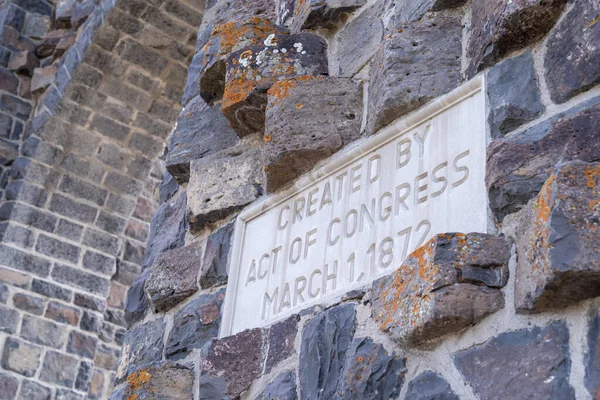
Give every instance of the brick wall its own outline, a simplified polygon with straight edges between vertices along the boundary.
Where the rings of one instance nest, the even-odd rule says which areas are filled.
[[[165,170],[161,157],[179,111],[188,65],[194,52],[196,32],[202,18],[203,1],[57,1],[8,1],[2,5],[6,17],[0,46],[8,53],[7,62],[2,64],[3,84],[15,81],[13,86],[0,88],[0,118],[7,120],[7,134],[0,139],[2,145],[12,148],[11,157],[3,158],[2,197],[0,204],[0,274],[2,326],[0,340],[3,351],[0,380],[4,398],[35,399],[108,398],[125,330],[124,303],[127,290],[141,269],[151,219],[159,200],[159,190]],[[17,64],[23,58],[28,65]]]

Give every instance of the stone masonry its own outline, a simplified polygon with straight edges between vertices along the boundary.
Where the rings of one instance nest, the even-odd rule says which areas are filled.
[[[287,399],[600,399],[600,130],[600,0],[309,0],[0,0],[0,400],[45,399]],[[389,274],[332,302],[311,307],[274,324],[219,338],[236,219],[243,208],[289,187],[316,166],[477,76],[485,76],[488,142],[485,184],[489,197],[490,220],[488,232],[448,232],[437,235],[392,267]]]

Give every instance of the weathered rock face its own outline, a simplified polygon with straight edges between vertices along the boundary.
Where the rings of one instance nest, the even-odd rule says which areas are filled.
[[[146,281],[151,272],[149,268],[138,276],[132,284],[127,294],[125,310],[125,320],[130,325],[142,319],[150,306],[144,289]]]
[[[322,313],[310,321],[305,327],[303,332],[299,363],[299,383],[300,399],[326,399],[333,398],[336,393],[338,380],[342,377],[346,354],[350,347],[356,326],[354,305],[348,304],[335,307]]]
[[[489,1],[477,0],[472,3],[471,14],[471,33],[467,53],[470,59],[469,67],[467,71],[467,76],[473,76],[482,69],[489,66],[509,53],[522,48],[542,38],[555,24],[566,4],[566,0],[554,0],[546,1],[540,0],[514,1],[508,4],[502,0],[493,0]]]
[[[187,227],[186,211],[187,199],[186,193],[182,193],[174,199],[169,202],[162,205],[157,211],[153,218],[147,246],[142,267],[149,267],[162,252],[180,247],[184,244],[184,238]]]
[[[201,259],[203,243],[198,241],[181,248],[175,249],[165,253],[156,260],[150,270],[150,275],[146,281],[144,289],[149,296],[155,311],[156,312],[163,312],[168,310],[173,307],[186,298],[194,294],[198,289],[197,280]]]
[[[256,132],[264,133],[265,111],[267,103],[267,91],[277,80],[299,76],[316,76],[328,74],[328,67],[325,41],[318,36],[306,33],[289,35],[285,34],[271,34],[259,45],[248,47],[233,53],[228,59],[225,89],[223,98],[222,109],[223,113],[240,137]]]
[[[177,180],[181,184],[189,181],[190,169],[190,164],[192,160],[200,159],[232,146],[237,142],[237,136],[229,126],[228,122],[223,116],[219,108],[208,106],[200,97],[196,97],[187,104],[177,121],[177,127],[170,139],[169,150],[166,160],[167,169]]]
[[[535,197],[550,174],[551,169],[560,161],[566,161],[577,159],[588,162],[598,161],[600,152],[600,144],[596,138],[596,127],[600,118],[600,99],[594,99],[582,105],[532,127],[520,135],[492,142],[488,149],[486,169],[486,184],[489,192],[490,206],[496,218],[501,222],[505,215],[518,210],[531,199]]]
[[[262,184],[262,166],[258,138],[251,137],[236,146],[200,160],[192,161],[188,198],[188,217],[191,230],[201,230],[206,224],[215,222],[238,210],[259,197],[263,193]]]
[[[600,82],[600,56],[597,49],[600,44],[600,25],[597,18],[599,4],[597,0],[585,0],[573,2],[573,7],[551,33],[544,62],[546,69],[546,80],[553,100],[558,103],[562,103],[576,95],[590,88]]]
[[[117,381],[121,382],[132,373],[139,368],[151,363],[161,361],[164,347],[163,341],[165,329],[165,324],[164,319],[160,318],[138,326],[126,334],[116,377]]]
[[[296,375],[291,371],[281,373],[273,382],[268,384],[264,391],[257,396],[256,400],[270,400],[274,399],[283,400],[297,400],[296,387]]]
[[[543,113],[544,107],[541,102],[541,98],[534,69],[532,53],[524,53],[523,55],[507,60],[497,65],[490,70],[487,76],[488,94],[490,105],[489,121],[493,138],[497,138],[526,123],[533,120]]]
[[[302,77],[277,82],[268,92],[269,96],[266,118],[263,152],[266,190],[270,192],[276,191],[287,183],[313,168],[316,163],[330,156],[352,141],[359,138],[362,115],[362,85],[347,78]]]
[[[291,31],[295,33],[302,30],[318,28],[333,29],[343,20],[345,16],[360,7],[366,4],[366,0],[312,0],[308,1],[294,0],[289,0],[285,1],[281,1],[278,12],[279,16],[279,23],[284,26],[288,27]]]
[[[459,400],[459,398],[452,390],[448,382],[446,381],[440,376],[431,371],[427,371],[422,373],[412,380],[409,384],[405,399],[408,400]]]
[[[542,189],[538,197],[527,212],[527,216],[520,230],[517,243],[519,260],[515,290],[515,301],[518,312],[536,312],[569,306],[585,299],[600,296],[600,235],[598,228],[600,217],[600,163],[585,163],[578,160],[563,164],[559,164]]]
[[[411,254],[396,272],[373,283],[373,317],[383,331],[387,332],[397,341],[413,345],[418,345],[475,324],[488,315],[504,307],[504,298],[499,289],[505,285],[508,278],[507,266],[510,255],[510,242],[504,238],[481,234],[442,234],[435,237]]]
[[[177,398],[184,399],[193,398],[193,390],[194,376],[193,367],[166,362],[154,363],[131,374],[127,378],[127,384],[122,392],[110,398],[115,400],[138,399],[143,400]]]
[[[372,6],[362,12],[358,17],[347,24],[340,32],[337,39],[340,50],[338,55],[339,59],[339,75],[345,77],[351,77],[361,70],[373,56],[383,37],[384,27],[381,17],[391,6],[391,2],[387,0],[380,0]]]
[[[460,83],[461,27],[459,19],[447,17],[434,17],[419,21],[400,24],[386,37],[373,62],[370,74],[369,99],[368,104],[369,110],[367,133],[373,134],[396,119],[421,106],[434,98],[446,93],[457,87]],[[432,70],[431,65],[437,66]]]
[[[420,19],[428,12],[443,11],[441,10],[449,9],[461,6],[465,4],[467,0],[408,0],[397,5],[395,18],[399,22],[415,21]]]
[[[212,105],[216,101],[220,101],[223,97],[225,87],[227,59],[231,54],[247,47],[259,45],[263,41],[271,34],[282,33],[282,31],[276,28],[271,22],[255,17],[242,21],[234,21],[221,24],[215,26],[208,41],[203,50],[203,60],[200,72],[200,78],[199,82],[200,90],[200,95],[207,103]]]
[[[224,289],[214,294],[201,295],[189,303],[175,315],[172,329],[166,343],[165,354],[168,359],[178,360],[185,357],[194,349],[201,348],[212,339],[217,337],[220,325],[222,304],[225,293]]]
[[[589,326],[587,336],[587,342],[588,348],[586,356],[586,366],[585,383],[588,390],[592,396],[592,398],[597,398],[600,394],[600,314],[597,310],[593,310],[589,317]]]
[[[371,399],[390,398],[395,398],[399,395],[401,387],[404,381],[405,367],[405,359],[397,357],[395,353],[389,354],[381,344],[374,343],[371,338],[355,338],[352,343],[347,353],[346,362],[344,366],[343,376],[338,385],[336,398],[344,399],[349,398]]]
[[[199,282],[202,289],[206,289],[227,283],[228,271],[229,254],[234,226],[234,224],[230,223],[209,236],[207,240],[200,270],[200,278]]]
[[[544,327],[535,327],[531,329],[504,333],[478,346],[456,353],[453,357],[457,367],[478,397],[490,399],[524,398],[539,399],[575,399],[575,394],[569,383],[570,356],[568,343],[570,335],[564,323],[556,322]]]

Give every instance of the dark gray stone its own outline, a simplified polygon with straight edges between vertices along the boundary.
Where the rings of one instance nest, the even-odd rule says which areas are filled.
[[[49,272],[51,264],[47,260],[22,252],[14,248],[0,245],[0,252],[3,256],[3,263],[9,265],[13,268],[36,275],[43,277],[47,276]]]
[[[504,333],[480,345],[455,353],[453,357],[456,366],[479,398],[493,399],[525,398],[534,400],[551,399],[562,400],[575,399],[575,394],[569,383],[570,362],[569,353],[569,332],[564,322],[555,322],[543,327],[534,327],[530,329]]]
[[[93,294],[106,296],[108,294],[109,284],[108,278],[102,278],[96,275],[91,274],[78,269],[64,265],[56,264],[52,272],[52,277],[57,281],[84,290]]]
[[[360,129],[363,111],[363,89],[361,84],[348,78],[316,77],[308,80],[304,78],[286,80],[276,83],[269,92],[269,100],[265,123],[265,144],[263,149],[266,186],[267,192],[274,192],[301,175],[309,171],[320,161],[334,154],[344,146],[361,137]]]
[[[50,301],[46,310],[45,317],[61,323],[67,323],[76,326],[79,321],[80,310],[78,308],[72,307],[56,301]]]
[[[91,362],[82,361],[79,366],[75,383],[75,388],[80,391],[87,392],[91,383],[92,378],[93,366]]]
[[[165,350],[165,354],[168,359],[176,360],[184,358],[194,349],[201,348],[213,338],[217,339],[221,320],[221,309],[225,293],[223,289],[214,294],[202,295],[192,301],[183,308],[175,315],[172,330],[170,331]]]
[[[125,367],[119,369],[117,376],[117,383],[121,382],[134,371],[140,367],[161,360],[164,346],[163,341],[165,330],[165,322],[163,318],[159,318],[155,320],[138,326],[126,334],[123,346],[123,351],[121,357],[121,362],[127,362]]]
[[[237,147],[225,150],[213,155],[191,163],[191,169],[190,182],[188,186],[188,217],[191,230],[197,231],[209,224],[220,220],[239,210],[262,195],[262,163],[258,137],[249,137],[241,141]]]
[[[337,383],[342,377],[346,354],[350,347],[356,327],[355,308],[354,304],[344,304],[330,309],[319,314],[307,323],[302,333],[302,340],[299,358],[299,382],[301,399],[330,399],[336,395]]]
[[[494,67],[488,72],[487,79],[488,94],[490,105],[489,121],[493,138],[498,138],[526,123],[533,120],[543,113],[545,108],[542,104],[533,63],[533,58],[531,52],[527,52],[522,55],[509,59]]]
[[[290,371],[286,371],[278,375],[273,382],[269,383],[261,393],[256,398],[256,400],[297,400],[296,387],[296,376],[294,372]]]
[[[461,83],[461,55],[462,51],[461,40],[462,30],[460,20],[449,17],[434,16],[415,22],[410,22],[397,25],[391,35],[387,36],[374,59],[370,74],[369,99],[369,119],[367,125],[367,134],[373,134],[396,119],[420,107],[435,98],[449,92]]]
[[[377,50],[383,37],[384,31],[384,26],[381,18],[385,11],[391,7],[391,2],[388,0],[380,0],[363,11],[360,15],[345,26],[340,32],[338,36],[338,47],[341,51],[338,55],[339,61],[339,75],[346,77],[351,77],[361,70],[373,56]]]
[[[352,343],[347,353],[342,378],[338,383],[336,399],[358,398],[363,399],[389,399],[398,397],[403,383],[406,370],[406,359],[393,353],[389,354],[381,344],[374,343],[371,338],[355,338]]]
[[[526,130],[523,134],[509,138],[493,141],[488,148],[486,170],[486,185],[488,189],[491,208],[496,218],[501,222],[507,214],[517,211],[538,194],[542,186],[549,176],[553,167],[560,161],[567,161],[577,159],[588,162],[599,161],[600,143],[597,139],[597,127],[600,122],[600,98],[596,98]]]
[[[17,308],[37,315],[41,315],[44,311],[45,303],[44,299],[37,297],[32,296],[22,293],[15,293],[13,296],[13,305]]]
[[[196,241],[186,246],[166,252],[156,260],[154,264],[150,269],[150,275],[145,284],[145,290],[150,298],[155,312],[163,312],[167,311],[191,295],[198,291],[197,279],[201,266],[202,242]]]
[[[198,96],[189,102],[177,120],[177,128],[171,137],[169,145],[169,150],[166,161],[167,169],[177,180],[181,184],[189,181],[190,169],[190,161],[202,158],[234,145],[238,139],[237,134],[231,129],[227,120],[223,115],[218,106],[209,106]]]
[[[453,392],[448,382],[434,372],[427,371],[420,374],[409,383],[408,389],[404,400],[460,400],[458,396]]]
[[[80,357],[86,358],[93,359],[95,354],[98,340],[95,337],[86,335],[80,332],[73,330],[69,335],[67,347],[67,351]]]
[[[138,276],[132,284],[128,291],[125,306],[125,319],[128,325],[130,325],[141,320],[145,315],[150,303],[146,296],[144,289],[145,283],[151,271],[147,269]]]
[[[205,289],[221,285],[227,283],[228,274],[229,254],[234,227],[234,223],[232,222],[213,233],[207,239],[201,267],[200,280],[200,288]]]
[[[77,371],[78,362],[76,358],[53,351],[48,351],[45,356],[42,368],[40,375],[40,379],[43,381],[55,384],[69,388],[73,385]]]
[[[181,247],[184,243],[185,233],[187,229],[186,206],[188,201],[187,194],[184,192],[174,199],[160,206],[153,217],[146,251],[142,265],[144,267],[152,265],[156,258],[161,254],[166,251]]]
[[[32,282],[31,290],[36,293],[41,294],[48,297],[55,298],[66,301],[70,302],[72,297],[72,292],[65,288],[55,285],[55,284],[37,279],[34,279]]]
[[[159,201],[161,204],[169,200],[176,194],[179,189],[179,185],[174,177],[168,172],[166,172],[164,179],[159,189]]]
[[[24,380],[21,385],[21,390],[20,388],[18,400],[50,400],[52,393],[51,389],[45,386],[39,384],[33,381],[28,380]]]
[[[558,103],[563,103],[574,96],[600,83],[600,54],[596,50],[600,44],[600,24],[598,24],[598,10],[600,6],[597,0],[584,0],[572,2],[573,7],[552,32],[549,38],[545,57],[546,81],[553,100]]]
[[[73,301],[75,305],[95,311],[102,312],[106,309],[106,300],[102,299],[85,294],[76,293]]]
[[[396,6],[396,22],[402,22],[415,21],[420,19],[428,12],[435,12],[457,7],[464,5],[467,0],[409,0],[401,3]]]
[[[492,0],[490,1],[475,1],[471,8],[471,26],[470,39],[467,49],[467,55],[470,59],[467,76],[471,77],[484,68],[492,65],[498,60],[504,57],[511,52],[525,47],[543,38],[559,18],[568,0],[550,0],[514,1],[508,4],[501,0]]]
[[[12,337],[8,337],[5,342],[2,357],[2,367],[6,370],[12,371],[27,377],[33,377],[37,371],[41,361],[40,358],[42,351],[40,347],[33,345]]]
[[[357,9],[366,4],[366,0],[313,0],[309,1],[293,0],[281,1],[278,11],[279,15],[279,23],[289,28],[293,32],[297,32],[302,30],[319,28],[330,29],[334,29],[350,14]]]
[[[516,273],[515,294],[515,307],[518,312],[540,312],[570,306],[583,300],[600,296],[600,266],[597,258],[600,253],[600,232],[595,228],[598,212],[598,199],[600,199],[600,163],[586,163],[579,161],[571,161],[557,166],[533,204],[525,211],[517,231],[517,243],[518,265]]]
[[[586,369],[585,376],[585,384],[593,399],[597,399],[600,394],[600,312],[597,310],[593,310],[589,316],[589,323],[587,337],[587,343],[588,349],[585,358],[585,365]]]

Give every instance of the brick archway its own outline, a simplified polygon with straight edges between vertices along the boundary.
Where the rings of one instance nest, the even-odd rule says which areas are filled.
[[[0,343],[5,352],[0,369],[0,391],[17,396],[40,396],[47,392],[74,398],[101,398],[108,397],[126,323],[123,310],[127,290],[144,265],[152,261],[143,259],[146,242],[150,233],[150,221],[159,202],[166,201],[178,186],[167,178],[161,191],[165,170],[162,158],[168,138],[181,107],[188,67],[195,50],[196,32],[202,18],[204,0],[86,0],[63,0],[56,2],[10,0],[0,3],[0,128],[1,185],[0,226]]]

